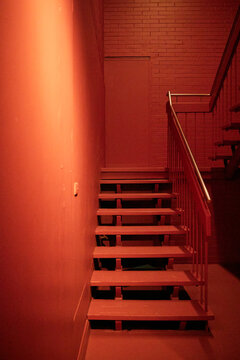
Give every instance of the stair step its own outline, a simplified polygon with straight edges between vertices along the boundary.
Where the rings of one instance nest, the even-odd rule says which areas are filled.
[[[180,213],[180,209],[178,210],[174,210],[170,208],[101,208],[97,210],[97,215],[115,215],[113,216],[121,215],[119,216],[128,215],[161,215],[168,216],[168,215],[172,216],[176,215]]]
[[[106,168],[101,168],[101,173],[118,172],[122,172],[120,173],[127,172],[125,173],[139,172],[143,172],[147,173],[152,172],[160,172],[164,170],[166,170],[161,167],[104,167]]]
[[[230,109],[231,112],[239,112],[240,110],[240,103],[236,103],[238,104],[233,105]]]
[[[93,272],[92,277],[90,283],[91,286],[186,286],[201,284],[194,276],[190,271],[105,271],[99,270]]]
[[[216,142],[215,141],[215,145],[218,146],[236,146],[240,144],[240,140],[225,140]]]
[[[167,179],[101,179],[100,182],[100,184],[167,184],[171,182]]]
[[[226,177],[229,179],[231,179],[234,175],[239,167],[240,163],[240,144],[235,150],[231,159],[227,165],[226,170]]]
[[[147,226],[143,226],[139,225],[141,226],[98,226],[95,231],[96,236],[97,235],[152,235],[157,234],[155,235],[168,234],[184,234],[187,232],[181,227],[180,227],[172,225],[167,225]]]
[[[213,161],[220,160],[229,160],[233,157],[230,155],[215,155],[217,156],[209,157],[209,159]]]
[[[123,199],[140,199],[138,200],[145,199],[154,199],[158,198],[163,199],[170,199],[174,197],[175,197],[175,195],[170,193],[100,193],[98,196],[98,198],[104,200]]]
[[[93,257],[96,258],[187,258],[192,257],[192,253],[183,246],[109,246],[98,246],[94,248]]]
[[[98,299],[98,300],[92,299],[88,312],[88,320],[129,320],[152,321],[185,321],[200,320],[205,321],[214,319],[213,313],[211,311],[205,312],[200,305],[198,301],[186,300],[102,300]]]
[[[168,175],[168,171],[166,168],[160,167],[142,167],[130,168],[126,168],[120,167],[122,168],[102,168],[101,171],[101,178],[104,179],[115,179],[119,180],[120,178],[123,179],[164,179],[169,176]]]
[[[223,130],[240,130],[240,123],[238,122],[232,122],[234,123],[227,124],[222,127]]]

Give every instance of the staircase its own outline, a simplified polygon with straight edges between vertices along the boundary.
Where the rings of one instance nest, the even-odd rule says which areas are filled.
[[[210,159],[214,161],[223,160],[225,168],[225,172],[226,178],[230,179],[234,176],[240,165],[240,138],[239,134],[240,130],[240,121],[239,117],[240,105],[240,56],[239,58],[240,50],[239,44],[240,34],[240,6],[239,6],[226,44],[211,91],[211,95],[209,105],[209,109],[212,113],[213,135],[215,144],[214,155]]]
[[[234,175],[239,167],[240,161],[240,121],[232,121],[232,116],[230,120],[226,125],[221,126],[221,130],[224,132],[230,132],[232,138],[228,139],[224,139],[220,141],[215,142],[215,146],[220,147],[231,147],[231,154],[225,155],[227,154],[217,154],[213,157],[209,158],[214,161],[219,160],[223,160],[226,172],[226,178],[231,179]],[[230,107],[229,112],[235,113],[235,119],[237,118],[237,114],[240,110],[240,104]],[[224,133],[221,138],[225,138]],[[236,137],[236,131],[239,134]]]
[[[131,328],[132,324],[138,328],[147,325],[154,328],[163,324],[168,328],[174,324],[174,328],[184,329],[194,323],[206,323],[214,318],[210,310],[205,310],[200,300],[190,298],[184,287],[201,288],[204,284],[203,277],[193,264],[193,258],[199,258],[192,246],[187,245],[189,229],[182,224],[183,210],[178,207],[178,193],[173,192],[172,184],[167,177],[163,178],[163,174],[160,170],[146,169],[125,170],[103,169],[100,182],[99,207],[97,214],[99,224],[96,229],[96,245],[93,255],[94,269],[90,283],[92,294],[92,298],[88,313],[88,319],[93,327],[110,327],[119,330],[126,328]]]

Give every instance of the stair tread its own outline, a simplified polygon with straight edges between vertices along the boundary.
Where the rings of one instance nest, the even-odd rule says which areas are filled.
[[[215,142],[215,145],[218,146],[227,146],[236,145],[240,144],[240,140],[222,140],[224,141],[219,141]]]
[[[137,234],[141,235],[141,234],[145,235],[156,234],[184,234],[187,232],[181,227],[180,227],[172,225],[167,225],[147,226],[143,226],[139,225],[141,226],[98,226],[95,231],[96,236],[97,235],[106,235],[104,234],[113,235],[129,235],[133,234],[133,235]]]
[[[152,199],[156,198],[169,199],[174,197],[176,196],[171,193],[146,193],[140,192],[142,193],[101,193],[98,195],[99,199],[110,199],[108,200],[115,199]]]
[[[233,157],[230,155],[215,155],[217,156],[210,157],[208,158],[214,161],[219,160],[229,160]]]
[[[165,168],[159,167],[104,167],[106,168],[101,168],[101,173],[110,172],[146,172],[160,172],[164,170],[165,170]]]
[[[177,215],[178,213],[179,212],[170,208],[101,208],[97,210],[97,215]]]
[[[100,184],[167,184],[171,182],[167,179],[101,179],[100,182]]]
[[[184,258],[192,256],[191,252],[187,250],[185,246],[98,246],[94,248],[93,257],[96,258],[166,258],[170,257],[177,258]]]
[[[224,130],[240,130],[240,122],[233,122],[229,124],[225,124],[222,128]]]
[[[200,305],[198,301],[194,300],[101,300],[92,299],[90,305],[88,312],[88,320],[138,320],[151,321],[170,320],[174,321],[193,320],[209,320],[214,318],[212,311],[205,312]]]
[[[240,110],[240,103],[238,103],[234,105],[230,108],[230,111],[235,112],[239,112]]]
[[[180,286],[195,285],[200,283],[190,271],[106,271],[98,270],[93,272],[90,284],[93,286],[171,286],[178,285]]]

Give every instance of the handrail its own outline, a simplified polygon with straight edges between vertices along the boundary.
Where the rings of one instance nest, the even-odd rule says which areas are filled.
[[[207,93],[201,94],[196,93],[198,94],[193,93],[195,94],[185,93],[172,93],[171,96],[209,96],[212,94],[205,94]]]
[[[200,185],[201,191],[203,198],[206,202],[210,202],[211,198],[204,182],[202,177],[195,160],[191,150],[188,143],[181,126],[175,111],[172,104],[172,96],[170,91],[168,91],[169,104],[173,115],[175,119],[176,123],[177,126],[181,136],[181,138],[187,153],[190,160],[199,184]]]
[[[169,101],[167,102],[168,124],[168,160],[169,178],[172,183],[172,190],[176,197],[175,207],[181,210],[181,223],[186,231],[185,247],[192,253],[192,272],[201,283],[199,290],[199,296],[200,304],[204,311],[208,312],[208,241],[211,236],[211,215],[209,207],[210,197],[199,170],[186,138],[184,134],[177,115],[172,104],[172,96],[169,90],[168,94]]]
[[[211,96],[209,103],[209,112],[211,112],[217,99],[219,93],[226,74],[232,58],[235,49],[236,49],[240,36],[240,6],[239,6],[232,26],[225,48],[218,68],[211,90],[210,94],[204,93],[200,94],[180,93],[172,93],[171,96],[192,96],[190,97],[199,96]]]
[[[228,38],[218,69],[212,87],[211,92],[210,109],[211,112],[213,108],[216,101],[223,82],[231,61],[234,51],[234,50],[237,46],[239,40],[240,34],[240,6],[239,6]]]
[[[231,111],[232,106],[239,102],[238,87],[239,78],[238,73],[239,73],[238,64],[239,57],[238,50],[240,35],[240,5],[238,8],[221,60],[217,70],[215,79],[214,79],[210,94],[199,93],[194,94],[184,93],[171,93],[170,96],[174,98],[174,103],[178,104],[175,108],[177,112],[182,112],[186,113],[191,112],[195,113],[195,117],[198,112],[205,113],[211,113],[212,129],[212,143],[216,143],[223,140],[224,136],[221,130],[226,123],[231,123],[233,119]],[[212,152],[212,159],[216,159],[217,150],[215,146]],[[172,100],[171,103],[171,108],[174,118],[176,118],[176,113],[172,106]],[[204,194],[205,191],[201,180],[198,180]],[[196,107],[196,103],[192,103],[194,97],[199,99]],[[190,103],[185,101],[184,97],[191,97]],[[204,108],[200,108],[200,103],[204,104]],[[218,116],[220,111],[225,116]],[[228,169],[232,159],[226,166]],[[198,177],[198,171],[195,171],[197,175]],[[205,100],[208,96],[210,99]],[[196,127],[195,129],[195,137],[196,135]]]

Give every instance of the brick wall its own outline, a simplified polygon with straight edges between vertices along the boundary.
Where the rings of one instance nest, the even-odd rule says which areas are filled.
[[[149,124],[150,132],[150,154],[149,165],[154,166],[166,166],[166,141],[167,121],[165,107],[167,89],[176,92],[186,92],[190,93],[199,92],[209,93],[217,70],[238,5],[238,0],[161,0],[104,0],[104,28],[105,56],[119,57],[124,56],[151,56],[150,112]],[[201,165],[204,166],[204,158]],[[203,131],[201,136],[205,136]]]

